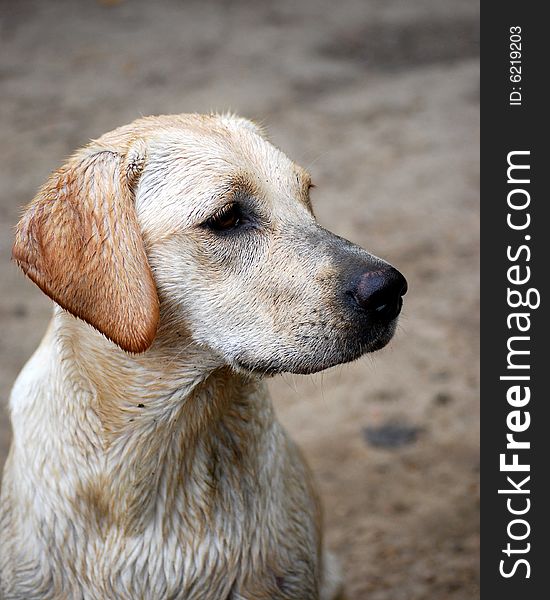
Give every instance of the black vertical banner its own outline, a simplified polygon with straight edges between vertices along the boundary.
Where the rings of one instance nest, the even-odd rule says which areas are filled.
[[[550,390],[550,354],[548,318],[550,299],[547,282],[550,274],[550,223],[545,206],[550,202],[550,67],[550,30],[544,14],[545,3],[501,1],[482,4],[481,147],[482,182],[481,187],[482,242],[481,261],[481,386],[482,464],[481,593],[485,600],[550,598],[548,582],[550,578]]]

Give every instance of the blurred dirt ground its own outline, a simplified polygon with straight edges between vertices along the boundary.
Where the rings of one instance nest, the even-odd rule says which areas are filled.
[[[408,277],[410,288],[398,333],[389,347],[356,363],[312,377],[279,377],[270,383],[280,417],[303,448],[317,476],[325,505],[328,541],[343,561],[350,600],[472,600],[478,597],[478,470],[478,234],[479,132],[478,3],[470,0],[343,0],[201,2],[127,0],[30,2],[0,0],[0,275],[3,289],[0,300],[0,465],[9,447],[9,429],[6,405],[13,380],[43,334],[51,311],[50,302],[9,263],[12,230],[21,209],[48,175],[76,146],[140,115],[231,109],[266,125],[273,141],[311,172],[317,186],[312,197],[320,223],[392,262]]]

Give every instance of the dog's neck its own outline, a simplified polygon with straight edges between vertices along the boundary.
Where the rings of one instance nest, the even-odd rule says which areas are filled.
[[[162,339],[143,355],[133,355],[123,352],[87,325],[58,309],[47,337],[56,347],[56,366],[66,387],[56,400],[58,404],[51,412],[63,433],[61,443],[74,452],[74,470],[83,473],[74,492],[81,511],[100,522],[137,531],[159,512],[158,500],[162,499],[161,511],[168,516],[179,501],[208,507],[209,499],[202,497],[195,503],[192,494],[209,494],[218,486],[222,468],[224,481],[239,486],[237,471],[251,467],[246,462],[253,458],[256,441],[272,418],[271,406],[260,382],[233,372],[212,354],[183,338],[179,344]],[[231,482],[232,473],[219,463],[224,460],[235,470],[235,481]]]

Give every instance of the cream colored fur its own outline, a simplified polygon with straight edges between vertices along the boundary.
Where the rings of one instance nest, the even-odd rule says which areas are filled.
[[[3,477],[0,518],[0,589],[5,600],[60,599],[330,600],[340,591],[339,577],[323,547],[320,509],[308,470],[296,447],[278,422],[261,376],[281,372],[311,373],[354,358],[387,342],[394,328],[373,328],[368,341],[357,342],[356,322],[340,308],[338,285],[342,264],[349,260],[384,266],[384,262],[321,228],[314,220],[308,194],[309,176],[269,143],[251,122],[229,116],[184,115],[143,119],[110,133],[75,155],[43,188],[20,222],[13,254],[26,273],[59,304],[42,343],[16,380],[10,402],[14,438]],[[254,213],[243,233],[215,232],[204,224],[222,207],[237,200]]]

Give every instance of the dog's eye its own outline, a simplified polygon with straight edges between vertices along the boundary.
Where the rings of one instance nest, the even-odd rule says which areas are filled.
[[[241,212],[237,204],[229,204],[221,209],[205,222],[208,227],[216,231],[226,231],[237,228],[241,222],[242,218]]]

